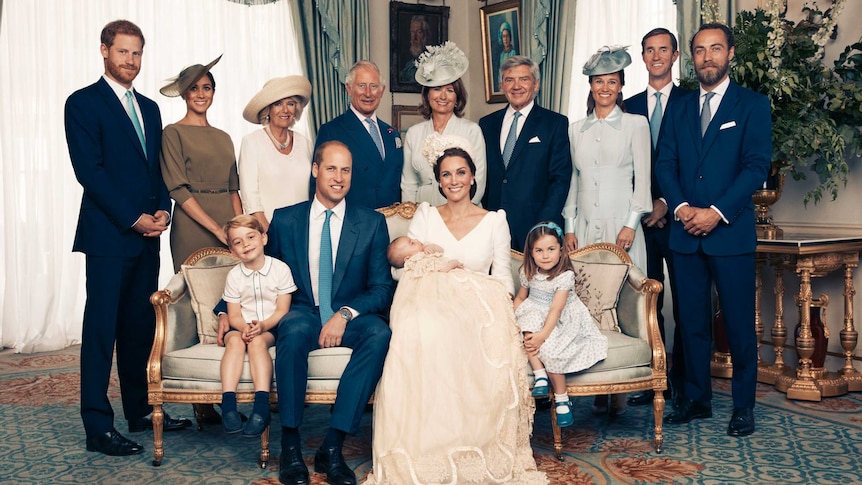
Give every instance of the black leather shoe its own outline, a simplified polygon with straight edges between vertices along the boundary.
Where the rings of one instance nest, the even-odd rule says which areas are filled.
[[[173,419],[165,412],[163,422],[163,431],[167,432],[180,430],[188,428],[192,426],[191,420],[187,419]],[[129,433],[136,433],[154,429],[151,417],[145,417],[128,421]]]
[[[286,485],[308,485],[310,482],[309,472],[303,460],[300,447],[291,446],[282,450],[280,458],[279,482]]]
[[[357,481],[354,473],[345,462],[340,448],[333,447],[321,448],[316,452],[314,462],[314,471],[318,473],[325,473],[327,477],[327,483],[331,485],[356,485]]]
[[[633,406],[638,406],[647,405],[652,403],[654,398],[654,390],[648,390],[641,392],[636,393],[628,395],[627,401],[628,405]]]
[[[702,402],[687,400],[683,400],[678,407],[674,405],[674,411],[663,419],[665,424],[680,424],[687,423],[695,419],[712,418],[711,402]]]
[[[739,437],[751,435],[755,430],[755,423],[753,409],[751,408],[735,408],[728,426],[727,433],[730,436]]]
[[[143,453],[144,449],[143,446],[126,438],[114,429],[103,434],[86,437],[86,447],[87,451],[96,451],[111,456],[125,456]]]

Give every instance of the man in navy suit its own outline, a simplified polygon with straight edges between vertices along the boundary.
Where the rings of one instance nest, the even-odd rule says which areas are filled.
[[[669,372],[670,386],[669,391],[681,394],[683,385],[684,363],[679,324],[680,320],[677,290],[675,285],[673,256],[669,246],[670,226],[667,219],[668,208],[656,177],[655,167],[658,142],[662,136],[660,132],[664,113],[670,105],[682,98],[688,91],[672,84],[672,67],[679,57],[678,44],[675,35],[665,28],[656,28],[647,33],[642,40],[642,57],[649,76],[647,89],[627,99],[625,103],[628,113],[644,115],[649,120],[652,137],[652,176],[651,187],[653,203],[653,211],[642,218],[647,254],[647,276],[664,284],[664,264],[667,264],[672,295],[673,316],[676,323],[674,333],[674,346],[672,352],[672,365]],[[652,402],[655,393],[651,390],[628,395],[629,405],[644,405]],[[664,286],[657,303],[659,329],[663,340],[667,342],[663,314]],[[670,397],[671,392],[666,392],[666,397]]]
[[[353,349],[351,358],[341,378],[328,432],[314,459],[316,472],[327,474],[328,484],[356,484],[356,477],[344,461],[341,450],[345,434],[356,434],[364,409],[380,378],[391,335],[386,316],[392,299],[394,285],[386,255],[389,239],[386,221],[382,214],[345,199],[352,186],[352,161],[348,146],[336,140],[319,145],[315,151],[312,169],[316,190],[313,200],[275,210],[268,233],[267,253],[287,263],[293,273],[298,289],[293,295],[290,311],[279,322],[276,355],[277,387],[282,434],[282,446],[279,479],[284,484],[309,484],[309,474],[302,457],[299,428],[302,421],[307,382],[308,354],[315,349],[341,346]]]
[[[73,249],[86,255],[86,303],[84,311],[81,356],[81,413],[86,433],[86,449],[110,455],[129,455],[143,452],[141,445],[122,436],[113,426],[114,413],[107,396],[115,342],[123,409],[131,433],[153,427],[148,417],[152,410],[147,401],[146,367],[154,336],[155,316],[149,297],[157,288],[159,261],[159,237],[169,223],[170,200],[160,172],[159,156],[162,124],[157,104],[133,90],[132,83],[140,70],[144,39],[140,29],[131,22],[120,20],[107,24],[101,32],[101,51],[105,68],[104,75],[98,82],[75,92],[67,100],[65,108],[66,137],[73,169],[84,190]],[[190,420],[174,420],[165,416],[165,430],[180,429],[191,425]]]
[[[347,197],[348,202],[373,209],[388,206],[400,200],[400,181],[403,165],[402,141],[398,131],[378,118],[376,112],[386,88],[381,80],[379,68],[371,61],[359,61],[350,69],[345,84],[350,100],[349,110],[320,127],[316,140],[315,150],[327,141],[338,140],[349,148],[353,161],[353,185]],[[311,191],[313,195],[315,182],[311,180]]]
[[[568,194],[572,173],[572,167],[566,117],[536,105],[534,101],[540,82],[538,66],[528,57],[514,56],[505,60],[501,66],[501,88],[509,104],[506,108],[482,117],[479,122],[486,143],[487,165],[487,186],[482,201],[484,207],[489,210],[505,209],[510,229],[512,249],[523,250],[529,228],[541,221],[553,221],[562,225],[562,210]]]
[[[674,274],[680,294],[681,335],[685,354],[685,397],[665,419],[666,424],[678,424],[712,416],[710,366],[712,336],[711,327],[712,314],[711,297],[714,282],[723,312],[733,364],[732,392],[734,410],[726,432],[732,436],[747,436],[755,431],[754,413],[757,361],[754,323],[756,239],[752,195],[763,184],[770,166],[772,145],[770,104],[768,98],[732,83],[728,76],[728,65],[734,54],[733,32],[724,24],[710,23],[702,25],[691,41],[690,47],[700,88],[698,95],[691,95],[671,106],[666,114],[656,167],[661,188],[674,217],[671,227],[670,243],[674,260]]]

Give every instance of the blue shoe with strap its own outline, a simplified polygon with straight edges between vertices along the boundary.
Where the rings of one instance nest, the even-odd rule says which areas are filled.
[[[534,382],[534,386],[531,395],[538,398],[544,397],[548,397],[549,393],[549,380],[544,377],[537,377]]]
[[[572,409],[570,401],[566,400],[567,401],[557,402],[554,403],[555,407],[557,424],[560,427],[567,427],[572,425],[574,421]]]

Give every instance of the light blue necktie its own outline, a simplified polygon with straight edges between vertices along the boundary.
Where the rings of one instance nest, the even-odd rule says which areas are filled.
[[[370,134],[380,154],[381,158],[385,160],[385,153],[383,143],[378,127],[374,121],[374,120],[370,118],[366,118],[365,121],[368,125]]]
[[[662,121],[663,115],[661,101],[662,92],[655,92],[656,104],[649,121],[653,148],[657,147],[657,141]]]
[[[705,94],[705,98],[702,109],[701,114],[701,123],[702,137],[705,136],[705,132],[706,132],[712,117],[710,103],[711,98],[716,94],[713,92],[709,92]]]
[[[144,133],[135,109],[131,91],[127,90],[125,94],[127,105],[129,111],[129,115],[144,152],[146,153],[146,145]]]
[[[318,289],[319,311],[321,322],[324,325],[334,313],[332,309],[332,285],[333,275],[332,250],[330,228],[330,220],[333,210],[325,210],[326,215],[321,234],[320,253],[318,283]]]
[[[506,138],[502,155],[505,168],[508,167],[517,139],[517,131],[518,119],[523,114],[515,110],[513,120]]]

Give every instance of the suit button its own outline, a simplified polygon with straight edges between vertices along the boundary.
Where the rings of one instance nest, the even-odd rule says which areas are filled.
[[[703,178],[703,175],[699,175],[698,178],[699,180],[703,180],[704,176]]]
[[[507,184],[507,179],[503,179],[502,183],[505,184]]]

